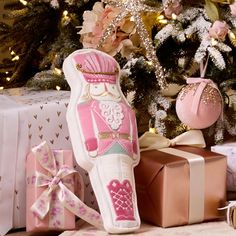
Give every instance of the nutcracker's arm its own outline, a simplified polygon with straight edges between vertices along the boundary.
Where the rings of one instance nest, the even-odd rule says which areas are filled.
[[[94,126],[92,116],[92,112],[90,107],[88,103],[84,103],[86,104],[78,104],[77,107],[78,114],[81,128],[83,137],[84,137],[84,143],[85,147],[89,154],[89,155],[93,157],[97,155],[97,151],[98,145],[97,139],[94,130]]]

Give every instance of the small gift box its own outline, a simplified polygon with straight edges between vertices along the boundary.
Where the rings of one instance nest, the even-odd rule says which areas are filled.
[[[65,207],[60,198],[66,189],[67,192],[74,192],[74,183],[75,179],[73,174],[76,172],[73,169],[73,155],[71,150],[57,150],[51,151],[45,141],[41,144],[31,150],[33,151],[27,156],[27,195],[26,199],[27,205],[26,223],[27,231],[58,229],[75,229],[75,215]],[[81,183],[77,183],[76,189],[77,188],[80,198],[83,196],[83,186]]]
[[[187,146],[175,146],[175,148],[164,148],[164,146],[171,146],[182,143],[177,139],[173,140],[168,140],[161,136],[162,142],[157,138],[157,143],[153,142],[145,151],[141,152],[141,159],[140,164],[134,169],[135,175],[139,212],[142,220],[164,227],[183,225],[221,218],[223,214],[216,209],[225,205],[226,189],[226,157],[220,154],[214,153],[202,148]],[[189,144],[190,140],[187,134],[183,139]],[[163,147],[159,150],[147,150],[159,146]],[[142,144],[145,144],[142,138],[140,145],[142,151]],[[153,137],[147,137],[148,141],[153,140]],[[193,131],[197,140],[196,132],[197,131]]]
[[[216,145],[211,147],[211,151],[222,154],[227,156],[227,190],[230,191],[236,191],[236,142],[231,142],[220,145]]]
[[[31,152],[27,157],[26,167],[27,179],[26,178],[27,183],[26,200],[27,204],[26,217],[26,227],[27,231],[59,230],[74,229],[75,227],[75,215],[95,226],[101,229],[103,224],[100,214],[82,202],[84,194],[84,184],[81,175],[73,169],[73,156],[72,151],[66,150],[51,150],[45,141],[33,148]]]

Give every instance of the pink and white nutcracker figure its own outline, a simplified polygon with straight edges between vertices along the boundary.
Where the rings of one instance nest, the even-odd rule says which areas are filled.
[[[98,203],[104,223],[104,228],[111,233],[123,233],[133,231],[140,227],[140,220],[138,212],[133,169],[139,162],[139,151],[137,129],[135,115],[121,91],[119,83],[120,74],[120,69],[119,65],[114,58],[102,52],[91,49],[84,49],[76,51],[67,57],[63,65],[63,70],[67,80],[71,88],[71,97],[68,109],[67,116],[68,125],[72,143],[76,159],[79,165],[88,171],[90,178]]]

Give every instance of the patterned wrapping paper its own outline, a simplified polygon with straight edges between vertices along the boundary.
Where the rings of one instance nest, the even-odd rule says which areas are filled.
[[[101,216],[98,212],[83,203],[84,191],[84,185],[82,177],[73,167],[73,154],[72,150],[52,150],[47,142],[44,141],[33,148],[27,157],[26,163],[27,183],[26,201],[27,206],[26,217],[26,230],[29,231],[39,232],[51,230],[57,230],[61,231],[75,228],[75,216],[99,228],[103,228],[103,224]]]
[[[74,169],[79,172],[81,175],[83,179],[84,183],[84,203],[88,206],[97,211],[99,211],[99,209],[97,201],[93,190],[91,184],[88,173],[82,168],[79,165],[75,164]]]
[[[37,91],[26,88],[17,88],[0,91],[0,95],[0,177],[0,203],[5,203],[0,205],[0,235],[4,235],[12,228],[18,228],[25,227],[26,206],[25,195],[26,191],[25,178],[25,159],[31,148],[45,140],[49,143],[52,149],[72,149],[66,119],[66,112],[68,105],[70,95],[70,91]],[[85,183],[85,189],[86,203],[90,206],[96,209],[96,200],[93,194],[88,176],[84,173],[82,173]]]
[[[229,191],[236,192],[236,142],[234,141],[235,142],[231,142],[225,143],[221,145],[216,145],[211,147],[211,151],[222,154],[227,156],[227,190]],[[235,193],[235,197],[234,201],[236,199],[236,195]]]
[[[27,189],[26,206],[27,204],[26,216],[27,222],[26,227],[27,231],[45,231],[55,229],[53,230],[75,229],[75,218],[74,214],[64,207],[60,201],[58,195],[61,188],[52,186],[52,193],[48,196],[50,203],[50,208],[46,216],[41,220],[31,209],[36,202],[40,202],[39,198],[43,192],[48,190],[53,183],[52,183],[56,178],[59,172],[62,168],[63,165],[69,168],[73,168],[73,155],[72,151],[68,150],[53,150],[53,160],[55,160],[57,169],[54,176],[50,177],[51,181],[49,185],[45,185],[44,187],[37,186],[37,180],[40,181],[40,177],[36,177],[39,175],[51,176],[51,173],[41,165],[40,161],[37,158],[36,153],[31,152],[27,157],[27,162],[26,166],[27,172]],[[75,181],[74,174],[61,178],[61,183],[65,185],[69,190],[73,192],[75,191],[74,187]],[[78,186],[80,188],[78,192],[80,198],[82,197],[83,187],[80,183]],[[48,151],[48,155],[50,155],[50,151]],[[38,203],[37,207],[40,207]]]
[[[44,140],[49,142],[53,149],[71,149],[71,144],[69,137],[65,115],[68,103],[70,92],[64,91],[35,91],[25,88],[15,88],[17,89],[2,90],[0,96],[0,130],[3,130],[0,134],[0,164],[1,168],[0,173],[1,179],[0,188],[4,190],[0,197],[0,202],[5,202],[0,207],[0,234],[4,234],[13,227],[16,228],[25,227],[25,193],[26,189],[25,182],[25,162],[26,156],[32,146],[36,145]]]

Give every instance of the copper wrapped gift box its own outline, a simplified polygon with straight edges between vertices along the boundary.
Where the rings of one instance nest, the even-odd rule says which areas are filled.
[[[205,149],[186,146],[182,146],[174,148],[165,148],[158,151],[156,150],[145,151],[141,153],[141,159],[140,163],[135,169],[135,175],[139,212],[142,220],[152,223],[159,226],[166,227],[176,226],[222,218],[223,212],[216,209],[225,205],[226,193],[226,157],[220,154],[211,152]],[[189,156],[197,154],[202,157],[203,163],[198,166],[198,161],[193,161],[191,165],[187,159],[179,156],[183,151],[189,153]],[[194,171],[190,171],[190,165],[193,170]],[[169,154],[173,152],[176,154]]]

